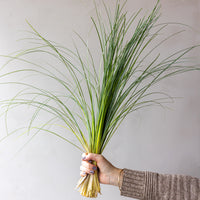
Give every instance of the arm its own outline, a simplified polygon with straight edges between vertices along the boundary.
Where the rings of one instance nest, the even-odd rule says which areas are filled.
[[[142,200],[200,200],[200,179],[188,176],[174,175],[166,175],[150,172],[145,172],[126,169],[122,170],[115,167],[101,155],[95,154],[91,154],[85,155],[84,153],[81,169],[81,176],[85,176],[87,173],[92,174],[92,171],[97,169],[88,161],[95,160],[99,169],[99,177],[100,183],[104,184],[108,184],[121,187],[121,195],[139,199]]]
[[[151,200],[200,200],[200,179],[188,176],[176,175],[167,175],[150,172],[134,171],[135,170],[124,169],[124,171],[121,191],[121,195],[136,198],[138,199]]]

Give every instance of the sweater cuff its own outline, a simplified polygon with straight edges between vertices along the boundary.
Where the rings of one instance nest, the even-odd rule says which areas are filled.
[[[133,170],[125,169],[123,171],[123,177],[121,189],[121,195],[125,196],[139,199],[143,199],[144,195],[145,187],[145,172]]]

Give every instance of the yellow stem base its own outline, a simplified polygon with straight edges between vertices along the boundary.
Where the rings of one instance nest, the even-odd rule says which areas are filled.
[[[99,172],[95,171],[94,175],[90,175],[88,174],[87,176],[83,177],[82,176],[77,185],[77,189],[78,188],[81,195],[86,197],[95,198],[99,195],[97,194],[100,193],[100,185],[98,177],[98,173]]]

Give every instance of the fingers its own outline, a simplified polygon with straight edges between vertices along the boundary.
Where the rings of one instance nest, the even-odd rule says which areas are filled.
[[[101,155],[100,154],[88,153],[90,154],[83,153],[82,156],[82,160],[88,161],[92,160],[98,162],[99,159]]]
[[[80,168],[80,175],[83,177],[87,175],[88,174],[89,174],[93,175],[97,169],[97,167],[89,162],[90,161],[82,161]]]
[[[87,175],[88,174],[89,174],[93,175],[97,169],[98,164],[98,163],[101,159],[102,155],[98,154],[90,153],[83,153],[82,156],[82,161],[80,169],[81,171],[80,170],[80,175],[83,177]],[[97,165],[97,166],[93,165],[92,162],[92,161],[96,161]]]
[[[94,168],[93,166],[89,166],[89,167],[81,165],[80,168],[81,171],[86,173],[87,174],[92,174],[90,175],[94,174],[94,173],[96,169],[96,167]]]
[[[97,167],[88,161],[82,161],[82,166],[89,170],[89,171],[93,171],[97,170]]]
[[[84,177],[88,174],[86,172],[80,171],[80,176],[82,177]]]

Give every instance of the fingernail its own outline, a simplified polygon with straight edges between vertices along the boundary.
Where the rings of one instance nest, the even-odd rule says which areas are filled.
[[[85,156],[81,159],[84,160],[86,159],[86,156]]]
[[[90,163],[92,163],[92,160],[87,161]]]
[[[95,166],[93,166],[93,170],[97,170],[97,167]]]
[[[94,171],[91,170],[90,173],[93,174],[94,174]]]
[[[86,172],[83,172],[83,175],[86,175]]]

